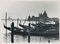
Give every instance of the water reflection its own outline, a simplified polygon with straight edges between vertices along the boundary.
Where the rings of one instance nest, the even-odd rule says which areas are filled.
[[[50,36],[44,36],[46,37],[42,36],[30,36],[30,42],[48,42],[50,39],[50,42],[54,42],[59,40],[59,38],[55,36],[54,37]],[[15,35],[14,33],[14,42],[28,42],[28,36],[20,35]],[[4,41],[7,42],[11,42],[11,33],[7,33],[7,40],[6,38],[6,34],[4,34]]]

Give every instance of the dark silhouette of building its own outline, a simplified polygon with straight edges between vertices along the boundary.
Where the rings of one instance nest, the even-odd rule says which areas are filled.
[[[34,21],[46,22],[52,21],[57,22],[59,23],[59,19],[57,18],[49,18],[46,11],[43,12],[45,13],[39,13],[39,16],[38,17],[34,16],[30,17],[32,16],[29,15],[27,20]]]
[[[38,17],[32,16],[33,17],[28,16],[28,20],[34,21],[38,20],[44,22],[48,17],[46,12],[45,10],[43,14],[41,13],[40,12]]]

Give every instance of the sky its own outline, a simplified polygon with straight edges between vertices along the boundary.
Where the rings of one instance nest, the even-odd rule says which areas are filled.
[[[39,13],[43,13],[44,11],[45,10],[46,10],[48,17],[52,18],[53,17],[59,17],[59,2],[57,1],[8,1],[6,4],[5,9],[4,7],[2,11],[1,11],[3,15],[2,14],[3,18],[4,18],[6,11],[9,18],[9,16],[12,18],[18,19],[17,18],[23,19],[28,17],[30,15],[31,16],[35,15],[33,16],[39,16]]]

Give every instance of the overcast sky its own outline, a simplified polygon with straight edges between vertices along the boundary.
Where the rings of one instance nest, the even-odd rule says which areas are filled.
[[[6,6],[7,11],[6,9],[8,16],[10,16],[12,18],[19,18],[17,17],[21,18],[25,18],[29,16],[30,13],[30,16],[34,16],[32,15],[37,16],[40,14],[38,13],[43,13],[45,9],[46,11],[48,16],[51,17],[58,17],[59,15],[59,5],[57,1],[9,1],[7,4],[7,8]]]

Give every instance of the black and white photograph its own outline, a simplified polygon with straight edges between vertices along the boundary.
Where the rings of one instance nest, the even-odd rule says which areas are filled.
[[[53,44],[59,44],[60,39],[59,41],[60,37],[59,39],[59,24],[60,26],[59,21],[60,20],[59,13],[59,0],[55,1],[14,1],[10,0],[12,1],[0,1],[1,2],[0,5],[0,40],[1,44],[11,43],[15,44],[19,43],[20,44],[30,44],[28,43],[33,44],[43,44],[41,43],[46,44],[53,43],[51,44],[55,43]]]

